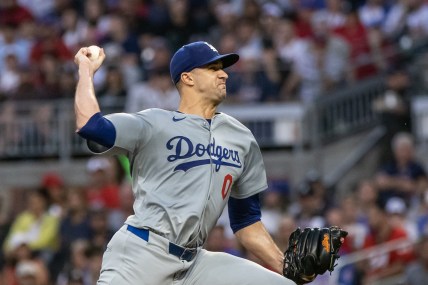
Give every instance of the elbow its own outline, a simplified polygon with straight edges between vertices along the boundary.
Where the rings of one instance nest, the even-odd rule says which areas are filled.
[[[90,116],[89,117],[84,115],[83,114],[78,112],[78,110],[76,110],[75,113],[76,131],[78,131],[82,129],[88,122],[89,120],[94,114],[93,114]]]
[[[74,110],[75,114],[75,118],[76,126],[77,131],[78,131],[84,127],[95,114],[101,113],[98,107],[94,106],[93,108],[89,108],[90,110],[85,109],[76,104]]]
[[[258,193],[254,195],[243,199],[236,199],[230,196],[228,203],[228,207],[230,224],[232,229],[235,234],[241,230],[261,220],[261,214],[259,197]]]
[[[78,134],[83,138],[90,141],[96,142],[96,143],[108,148],[112,147],[114,144],[116,136],[116,131],[114,125],[107,119],[102,116],[101,113],[96,113],[87,121],[77,122]]]
[[[76,132],[78,132],[87,124],[88,120],[82,121],[76,120]]]
[[[76,128],[75,132],[77,133],[83,128],[84,124],[83,124],[76,122]]]
[[[237,228],[234,232],[235,237],[242,243],[245,243],[245,240],[251,238],[251,232],[259,227],[260,227],[261,221],[262,220],[254,220],[254,221],[247,224],[248,225],[243,226],[238,229]]]

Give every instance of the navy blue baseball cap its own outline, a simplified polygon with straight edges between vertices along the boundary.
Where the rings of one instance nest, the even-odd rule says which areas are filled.
[[[220,60],[223,64],[223,68],[229,67],[235,63],[239,60],[239,55],[234,53],[227,54],[221,55],[213,46],[206,42],[202,41],[198,41],[185,45],[179,49],[177,51],[173,56],[170,63],[170,73],[172,81],[176,84],[180,79],[181,73],[190,71],[195,68],[203,66]]]

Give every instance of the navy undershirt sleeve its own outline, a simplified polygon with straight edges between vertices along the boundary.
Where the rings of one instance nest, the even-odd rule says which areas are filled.
[[[235,233],[241,229],[257,222],[261,220],[261,213],[259,195],[258,193],[252,196],[242,199],[237,199],[230,196],[228,203],[228,208],[230,223],[233,232]]]
[[[108,148],[111,148],[114,144],[116,137],[116,131],[114,126],[111,121],[103,117],[99,111],[91,117],[88,121],[78,132],[81,137],[90,141],[96,142],[96,143]]]

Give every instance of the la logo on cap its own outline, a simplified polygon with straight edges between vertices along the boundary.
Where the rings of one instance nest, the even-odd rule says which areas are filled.
[[[217,49],[213,46],[207,42],[204,42],[210,49],[217,53],[218,53]]]

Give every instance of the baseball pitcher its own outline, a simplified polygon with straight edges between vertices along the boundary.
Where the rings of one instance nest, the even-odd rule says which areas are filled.
[[[131,114],[119,113],[102,116],[94,91],[93,76],[105,58],[104,50],[99,50],[99,56],[93,56],[89,48],[81,48],[75,56],[79,76],[75,98],[76,121],[78,134],[87,140],[89,148],[96,153],[125,155],[130,159],[135,214],[129,217],[123,226],[110,241],[104,254],[102,268],[98,284],[137,285],[202,284],[207,285],[231,284],[302,284],[310,282],[319,274],[333,270],[337,254],[346,232],[336,227],[320,229],[297,229],[291,236],[289,246],[284,253],[277,247],[261,222],[259,193],[267,188],[266,176],[261,153],[257,143],[250,131],[235,119],[223,113],[217,112],[217,106],[226,98],[226,84],[228,76],[224,69],[238,61],[239,57],[236,53],[221,55],[213,46],[205,42],[195,42],[184,46],[175,53],[170,62],[170,75],[180,94],[180,103],[177,111],[151,109]],[[215,224],[227,203],[231,227],[240,243],[270,267],[272,271],[250,261],[224,253],[210,252],[202,248],[209,232]]]

